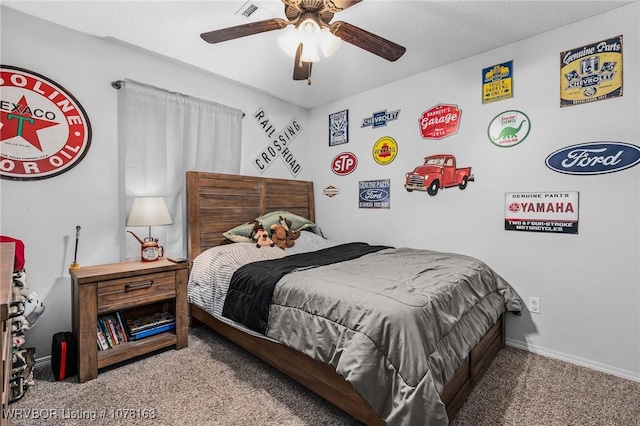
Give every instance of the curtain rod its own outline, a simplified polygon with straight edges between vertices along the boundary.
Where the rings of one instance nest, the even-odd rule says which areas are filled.
[[[111,82],[111,86],[117,90],[122,88],[124,85],[125,81],[123,80],[116,80]],[[243,119],[246,115],[243,111],[242,114]],[[167,91],[165,89],[161,89],[159,90],[163,90]],[[172,93],[177,93],[175,92],[169,92]]]

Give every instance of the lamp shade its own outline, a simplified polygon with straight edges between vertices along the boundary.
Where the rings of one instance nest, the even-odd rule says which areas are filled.
[[[165,201],[163,197],[139,197],[134,198],[127,222],[127,226],[148,226],[169,225],[173,223],[171,216],[169,212]]]
[[[319,50],[326,58],[334,53],[341,43],[341,39],[333,34],[332,34],[328,27],[320,28],[317,22],[313,19],[307,18],[296,28],[290,27],[283,32],[278,38],[278,42],[282,50],[291,57],[295,57],[298,47],[302,42],[303,48],[300,60],[304,62],[316,62],[320,60]]]
[[[341,39],[333,34],[331,32],[327,27],[321,29],[319,40],[319,45],[321,49],[324,56],[327,57],[331,56],[337,50],[341,43]]]
[[[300,36],[296,28],[291,27],[287,27],[284,31],[282,35],[278,37],[278,41],[279,45],[284,52],[291,57],[295,57],[296,51],[301,41]]]

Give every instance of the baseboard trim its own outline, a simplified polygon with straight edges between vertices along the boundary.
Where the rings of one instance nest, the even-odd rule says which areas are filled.
[[[620,369],[603,364],[551,350],[524,342],[510,339],[505,340],[506,345],[531,352],[540,355],[556,359],[616,376],[637,382],[640,382],[640,375],[628,370]],[[35,368],[51,365],[51,355],[35,359]]]
[[[506,339],[506,345],[521,349],[540,355],[556,359],[573,364],[616,376],[636,382],[640,382],[640,374],[627,370],[616,368],[608,365],[569,355],[564,353],[551,350],[524,342],[510,339]]]

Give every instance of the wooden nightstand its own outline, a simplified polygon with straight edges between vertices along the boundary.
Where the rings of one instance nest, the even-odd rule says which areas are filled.
[[[78,342],[78,378],[81,383],[97,377],[98,369],[144,354],[166,347],[175,345],[175,349],[181,349],[188,346],[188,316],[187,297],[188,263],[175,264],[165,259],[151,262],[136,261],[84,267],[70,271],[72,282],[72,297],[73,303],[72,322],[73,332]],[[175,316],[176,322],[175,330],[120,344],[105,350],[97,350],[97,316],[122,310],[126,316],[137,316],[169,310]]]

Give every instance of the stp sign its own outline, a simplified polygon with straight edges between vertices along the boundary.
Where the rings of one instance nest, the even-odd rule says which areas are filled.
[[[448,104],[438,104],[423,113],[419,120],[420,131],[423,139],[440,139],[457,133],[462,112],[456,105]]]
[[[333,172],[338,175],[342,176],[347,175],[351,173],[356,169],[357,165],[357,157],[352,153],[348,152],[344,152],[337,155],[332,161],[331,167]]]

